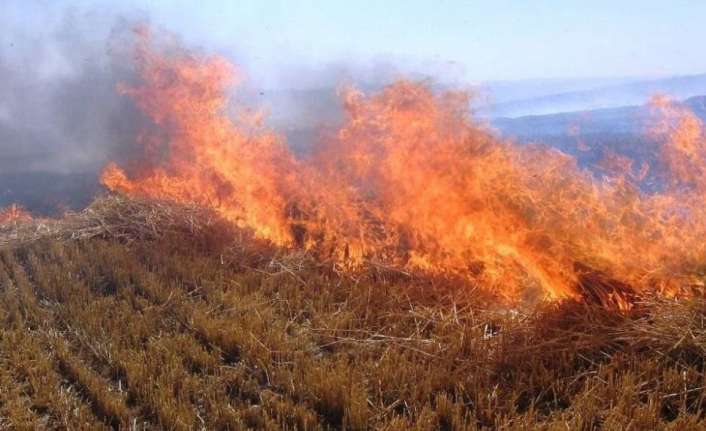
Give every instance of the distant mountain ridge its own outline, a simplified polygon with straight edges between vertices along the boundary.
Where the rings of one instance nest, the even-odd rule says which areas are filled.
[[[593,169],[597,167],[605,156],[612,153],[628,156],[639,165],[646,162],[651,167],[650,175],[657,174],[660,168],[659,145],[648,133],[655,120],[654,112],[647,104],[612,108],[567,112],[545,115],[533,115],[514,118],[496,118],[491,120],[491,125],[500,135],[520,143],[538,143],[551,146],[576,157],[579,165]],[[688,107],[706,123],[706,94],[688,98],[680,102]],[[660,181],[656,176],[650,180],[654,186]]]
[[[585,110],[542,115],[532,115],[517,117],[501,117],[492,119],[491,124],[506,136],[518,138],[524,140],[534,137],[561,135],[575,136],[602,133],[643,133],[653,118],[649,106],[645,104],[610,108]],[[680,102],[688,107],[698,116],[706,122],[706,95],[697,95],[686,99]]]
[[[706,94],[706,73],[694,75],[672,77],[659,79],[630,81],[576,91],[552,94],[531,98],[506,101],[485,107],[480,110],[481,114],[488,117],[518,117],[530,115],[543,115],[564,112],[590,110],[644,104],[653,94],[664,94],[679,99],[684,99],[697,95]]]

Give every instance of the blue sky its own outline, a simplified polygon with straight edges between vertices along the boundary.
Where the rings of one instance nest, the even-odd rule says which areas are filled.
[[[8,0],[6,16],[27,27],[40,24],[43,19],[55,19],[63,8],[132,14],[137,12],[155,24],[181,35],[188,42],[227,53],[244,63],[250,74],[266,77],[292,68],[313,69],[331,64],[360,64],[381,63],[395,65],[406,71],[437,72],[466,81],[543,78],[650,76],[706,72],[706,55],[702,55],[702,44],[706,39],[706,1],[597,0],[589,1],[554,0],[520,1],[401,0],[397,1],[314,1],[138,0],[92,1]],[[96,25],[96,38],[104,29],[104,22]]]

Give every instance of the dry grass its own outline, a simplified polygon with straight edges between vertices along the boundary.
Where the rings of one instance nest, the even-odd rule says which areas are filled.
[[[128,241],[156,239],[165,235],[177,233],[194,236],[197,232],[202,233],[209,229],[214,230],[214,225],[227,236],[234,230],[208,210],[197,206],[177,205],[164,202],[125,198],[119,195],[111,194],[97,199],[83,211],[77,213],[69,212],[62,219],[30,218],[23,218],[7,223],[0,223],[0,247],[14,247],[49,238],[59,240],[83,240],[97,237]]]
[[[60,223],[45,221],[3,229],[0,236],[0,427],[20,429],[383,429],[387,430],[558,429],[704,429],[706,330],[706,299],[698,297],[681,302],[647,297],[628,314],[585,303],[546,304],[520,311],[499,307],[492,293],[466,283],[442,278],[414,277],[379,265],[351,277],[303,256],[283,255],[270,248],[231,230],[202,210],[109,197]]]

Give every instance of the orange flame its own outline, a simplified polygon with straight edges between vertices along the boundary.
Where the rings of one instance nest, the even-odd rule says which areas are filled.
[[[233,82],[234,67],[221,58],[202,59],[182,53],[171,56],[160,56],[143,46],[137,52],[144,84],[137,87],[119,89],[134,98],[139,106],[156,124],[165,129],[165,135],[151,135],[143,138],[147,154],[154,159],[143,167],[143,174],[130,181],[123,170],[112,164],[103,171],[102,180],[107,187],[128,194],[144,195],[183,202],[193,202],[214,207],[226,218],[255,230],[256,234],[279,245],[290,244],[290,239],[283,210],[285,200],[281,190],[294,170],[294,162],[280,138],[271,132],[260,130],[257,124],[236,126],[225,113],[226,105],[225,89]],[[161,150],[160,143],[166,146],[168,154],[155,154]]]
[[[0,208],[0,225],[11,223],[21,222],[26,221],[32,220],[32,215],[21,206],[17,204],[12,204],[4,208]]]
[[[665,102],[659,104],[666,120],[653,132],[664,140],[664,157],[673,181],[663,192],[646,194],[636,185],[646,175],[646,165],[636,171],[629,160],[617,154],[605,163],[607,175],[598,179],[590,172],[578,168],[573,157],[542,146],[522,146],[501,139],[471,119],[467,94],[459,92],[435,93],[425,85],[401,80],[370,96],[352,89],[343,92],[346,120],[334,137],[321,144],[314,157],[302,161],[291,155],[281,137],[247,116],[228,117],[226,92],[234,80],[234,68],[222,58],[199,56],[176,49],[164,54],[152,48],[148,37],[144,37],[136,58],[142,81],[138,86],[122,88],[159,127],[142,137],[146,152],[140,170],[130,173],[113,163],[106,168],[101,179],[108,188],[121,193],[207,205],[231,221],[280,246],[305,248],[347,266],[373,260],[429,271],[467,275],[513,299],[532,288],[541,288],[549,298],[581,296],[589,284],[605,288],[604,297],[627,308],[626,292],[659,291],[674,295],[692,287],[706,258],[706,217],[702,204],[706,187],[706,144],[699,120],[692,114]]]

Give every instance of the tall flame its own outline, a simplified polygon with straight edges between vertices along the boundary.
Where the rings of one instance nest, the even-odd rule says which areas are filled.
[[[255,230],[257,235],[280,245],[289,244],[291,240],[283,210],[286,202],[282,189],[290,179],[296,164],[279,137],[274,133],[262,130],[250,119],[251,124],[237,126],[226,114],[227,101],[225,89],[234,82],[234,68],[222,58],[203,59],[183,52],[169,56],[163,56],[149,50],[147,45],[141,45],[137,52],[140,72],[144,81],[142,85],[135,87],[122,87],[118,90],[130,96],[161,130],[141,137],[145,148],[145,158],[136,179],[129,179],[123,170],[111,163],[101,176],[105,185],[128,194],[143,195],[184,202],[193,202],[214,207],[226,218]]]
[[[161,51],[153,48],[145,35],[136,55],[141,84],[120,89],[134,100],[156,126],[141,137],[145,151],[138,167],[131,172],[111,163],[102,174],[102,182],[110,189],[121,193],[207,205],[238,225],[251,229],[258,236],[284,247],[302,247],[348,266],[374,260],[435,272],[469,275],[513,299],[529,288],[540,288],[550,297],[578,296],[586,282],[607,286],[616,291],[657,291],[675,294],[690,288],[706,258],[704,199],[706,191],[706,142],[700,121],[691,113],[660,98],[653,105],[662,113],[652,132],[664,141],[663,155],[670,179],[662,192],[645,193],[638,187],[649,167],[634,169],[630,160],[617,154],[605,162],[606,176],[599,177],[577,166],[575,159],[559,151],[536,145],[519,145],[500,138],[471,118],[467,94],[460,92],[436,93],[423,84],[401,80],[370,96],[349,88],[342,96],[347,119],[334,136],[321,144],[312,158],[298,159],[289,152],[282,137],[262,126],[252,115],[228,116],[227,90],[234,83],[235,69],[222,58],[195,55],[181,50]]]

